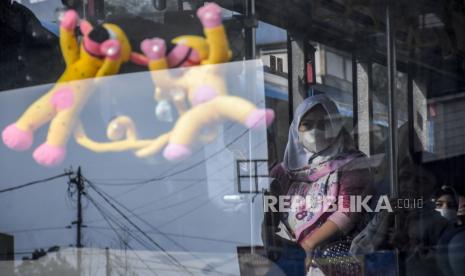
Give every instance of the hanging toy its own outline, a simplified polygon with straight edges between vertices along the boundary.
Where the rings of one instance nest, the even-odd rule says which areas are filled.
[[[79,45],[74,33],[79,20],[78,14],[73,10],[68,10],[63,16],[60,26],[60,46],[66,65],[66,69],[52,89],[33,103],[16,122],[6,127],[2,133],[2,138],[5,145],[13,150],[22,151],[28,150],[33,143],[34,132],[43,125],[50,121],[47,138],[32,154],[36,162],[44,166],[56,166],[62,163],[66,156],[66,146],[70,136],[77,122],[80,113],[92,93],[93,82],[81,80],[112,75],[118,72],[122,63],[132,60],[137,63],[141,63],[141,55],[132,52],[128,39],[123,31],[118,26],[111,24],[105,24],[94,27],[88,22],[84,20],[80,21],[80,30],[84,37]]]
[[[270,109],[260,109],[250,102],[239,97],[229,95],[223,78],[218,72],[218,64],[228,62],[231,58],[231,53],[228,41],[221,17],[221,9],[217,4],[209,3],[197,11],[197,15],[202,23],[206,37],[192,36],[180,36],[171,41],[176,45],[166,56],[166,44],[164,40],[159,38],[147,39],[141,43],[141,49],[148,59],[148,66],[151,71],[152,78],[156,87],[154,97],[158,104],[156,109],[157,117],[171,119],[167,102],[171,102],[176,108],[180,117],[171,131],[153,139],[150,145],[141,148],[135,152],[138,157],[146,157],[157,153],[164,148],[163,154],[166,159],[172,161],[180,160],[188,157],[192,154],[191,146],[199,140],[205,142],[213,140],[218,132],[218,125],[222,120],[227,119],[240,123],[251,129],[264,125],[269,126],[274,119],[274,111]],[[92,150],[97,150],[95,142],[91,141],[81,130],[78,135],[77,142]],[[180,76],[173,77],[167,68],[186,67]],[[118,117],[109,124],[110,131],[113,125],[118,124]],[[111,143],[98,143],[103,147],[110,147]],[[113,147],[110,151],[120,151],[121,147]],[[139,146],[149,141],[145,140]]]
[[[191,146],[201,137],[208,141],[215,137],[218,130],[218,125],[222,120],[227,119],[240,123],[249,128],[256,128],[262,125],[268,126],[274,120],[274,112],[270,109],[259,109],[252,103],[239,97],[229,95],[223,78],[218,73],[217,64],[228,62],[231,58],[231,53],[226,33],[221,18],[221,8],[216,4],[210,2],[196,12],[204,28],[205,38],[196,36],[182,36],[172,40],[176,47],[166,56],[166,45],[164,41],[158,38],[142,41],[141,49],[148,58],[153,80],[158,89],[155,90],[155,97],[157,101],[168,99],[175,102],[183,102],[183,99],[173,100],[172,89],[182,90],[190,106],[188,110],[178,110],[181,115],[170,134],[168,143],[164,150],[163,154],[166,159],[174,161],[183,159],[191,155]],[[164,69],[178,67],[193,67],[187,70],[179,77],[173,77]],[[138,150],[138,156],[146,156],[157,153],[149,148]],[[205,65],[200,68],[195,65]]]

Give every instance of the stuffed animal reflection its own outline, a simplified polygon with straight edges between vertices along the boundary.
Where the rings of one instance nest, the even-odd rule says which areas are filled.
[[[174,161],[186,158],[192,154],[191,149],[192,145],[199,141],[210,141],[215,138],[218,130],[218,124],[225,119],[231,120],[242,124],[251,129],[264,125],[268,126],[274,120],[274,112],[270,109],[259,109],[252,103],[239,97],[229,95],[224,80],[218,71],[218,64],[228,62],[231,57],[227,36],[221,20],[221,8],[212,2],[196,11],[204,29],[205,37],[191,36],[182,36],[172,40],[176,46],[166,55],[166,44],[163,39],[157,38],[144,40],[141,44],[141,49],[148,59],[148,63],[155,86],[155,100],[160,104],[168,102],[174,103],[180,116],[172,130],[156,138],[148,145],[136,150],[136,156],[145,157],[155,154],[164,148],[163,156],[168,160]],[[123,135],[113,135],[112,131],[116,130],[121,134],[131,132],[131,138],[126,137],[133,142],[136,135],[134,125],[129,118],[117,118],[109,124],[108,130],[109,138],[117,136],[123,140]],[[111,144],[100,143],[101,147],[93,142],[81,131],[77,141],[93,150],[100,150],[104,147],[108,148]],[[172,72],[164,69],[186,67],[188,68]],[[122,147],[113,147],[112,151],[119,151]],[[149,141],[141,141],[140,147]]]
[[[82,42],[78,43],[74,32],[79,20],[78,14],[74,10],[69,10],[63,16],[60,26],[60,46],[66,65],[66,69],[52,89],[33,103],[17,121],[4,129],[2,133],[2,138],[5,145],[13,150],[24,151],[30,148],[33,143],[33,134],[40,127],[50,121],[47,137],[45,143],[41,144],[33,153],[34,160],[44,166],[57,166],[65,159],[67,142],[77,122],[79,114],[92,92],[93,82],[80,80],[117,74],[122,63],[137,58],[137,54],[132,54],[130,44],[125,34],[118,26],[111,24],[105,24],[94,27],[88,22],[83,19],[80,23],[80,29],[83,36]]]

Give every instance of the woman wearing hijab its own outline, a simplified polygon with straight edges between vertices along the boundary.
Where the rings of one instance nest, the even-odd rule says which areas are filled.
[[[362,217],[360,213],[346,211],[350,206],[349,200],[351,195],[365,195],[371,183],[370,173],[366,165],[364,155],[353,147],[352,139],[343,127],[337,107],[330,99],[323,95],[317,95],[304,100],[295,111],[294,119],[290,126],[288,142],[285,152],[283,162],[273,168],[270,174],[274,180],[271,184],[270,194],[274,196],[288,196],[290,200],[290,207],[287,211],[269,212],[265,213],[263,237],[268,256],[275,261],[277,266],[288,275],[304,275],[309,268],[316,274],[311,260],[316,249],[328,243],[351,235]],[[276,273],[272,267],[270,274]]]

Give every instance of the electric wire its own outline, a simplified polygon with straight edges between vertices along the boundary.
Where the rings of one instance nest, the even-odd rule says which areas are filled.
[[[104,212],[102,207],[97,204],[95,200],[88,194],[84,194],[94,206],[100,213],[112,230],[121,242],[128,248],[133,251],[136,256],[146,267],[148,269],[155,275],[159,275],[154,271],[152,270],[150,266],[146,263],[144,261],[130,245],[113,226],[110,221],[110,218],[108,218],[106,213]],[[113,220],[113,223],[118,224],[114,222]]]
[[[45,227],[22,229],[5,230],[1,230],[2,233],[15,233],[13,234],[32,232],[38,231],[42,231],[61,230],[66,230],[70,228],[67,226],[56,226],[54,227]]]
[[[91,230],[103,236],[103,237],[107,237],[109,236],[102,231],[99,230],[109,231],[113,231],[114,232],[115,230],[111,228],[100,226],[88,226]],[[143,259],[139,256],[138,260],[142,261],[142,260],[147,263],[161,264],[162,265],[166,263],[164,262],[159,260]],[[200,270],[203,272],[208,272],[203,268],[196,267],[190,266],[185,266],[188,268],[192,270]],[[161,268],[157,268],[157,270],[166,271],[179,271],[174,269]],[[210,272],[214,272],[221,273],[221,275],[236,275],[234,274],[216,271],[207,271]],[[190,238],[203,240],[203,238],[196,237],[192,237]],[[124,256],[125,259],[134,259],[136,258]],[[187,237],[183,235],[178,235],[176,236],[182,237],[189,238],[189,236]],[[117,258],[120,256],[116,255],[112,255],[113,258]],[[236,244],[236,242],[230,241],[225,241],[234,244]],[[120,260],[122,259],[117,259],[117,263],[122,261]],[[139,267],[132,266],[131,264],[131,268],[137,268]],[[224,242],[219,240],[218,240],[218,242]],[[172,234],[164,233],[170,235]],[[130,249],[134,251],[134,250],[128,247]],[[131,231],[135,231],[133,230],[128,230]],[[210,239],[206,239],[204,240],[208,240]],[[136,252],[133,253],[137,254]],[[151,232],[154,233],[156,232]]]
[[[0,193],[3,193],[13,191],[24,188],[34,185],[48,182],[62,177],[71,175],[71,173],[65,173],[51,177],[39,180],[34,181],[19,185],[15,186],[0,190]]]
[[[116,219],[111,213],[105,210],[104,209],[101,205],[97,203],[95,199],[88,194],[86,194],[86,196],[91,202],[99,212],[107,223],[108,224],[112,226],[114,224],[118,226],[118,228],[126,232],[132,238],[140,244],[146,249],[151,250],[153,250],[152,246],[151,246],[144,241],[140,236],[136,235],[133,233],[128,231],[129,227],[125,225],[121,222]],[[125,239],[121,237],[119,233],[118,233],[117,237],[122,241],[125,246],[129,246]],[[113,224],[110,223],[112,222]]]
[[[140,227],[127,217],[127,215],[125,214],[108,199],[103,193],[96,189],[93,189],[98,195],[118,213],[122,216],[124,217],[124,219],[136,229],[145,237],[151,242],[158,248],[167,255],[168,259],[169,257],[173,263],[173,264],[178,265],[184,269],[187,273],[191,274],[191,272],[173,256],[168,252],[158,243],[152,238],[143,231]],[[90,186],[91,188],[94,186]]]
[[[164,233],[137,214],[136,214],[120,202],[114,198],[113,198],[108,194],[104,191],[95,186],[91,181],[85,180],[89,185],[92,189],[97,190],[97,189],[103,194],[104,194],[124,209],[131,214],[132,217],[134,217],[146,225],[155,232],[171,242],[179,248],[190,254],[196,259],[200,260],[200,261],[204,262],[204,260],[203,260],[194,254],[189,250],[174,239]],[[209,266],[209,264],[205,263],[206,266]],[[213,269],[211,266],[209,269]]]
[[[127,229],[126,227],[122,225],[115,221],[115,219],[107,218],[108,214],[105,214],[105,211],[101,210],[103,209],[93,198],[89,198],[89,199],[96,207],[107,222],[110,225],[111,229],[125,245],[137,255],[137,254],[133,248],[122,238],[118,232],[112,225],[109,221],[110,220],[124,231],[130,235],[134,230]],[[199,268],[181,265],[180,267],[181,267],[185,270],[190,274],[192,274],[187,268],[199,270]],[[145,263],[141,257],[137,256],[139,260],[145,264],[147,268],[151,270]],[[92,226],[89,228],[98,229],[106,229],[110,230],[108,228],[96,227],[92,227]],[[155,261],[155,263],[165,264],[162,262],[158,262]],[[150,248],[146,246],[145,247],[150,250]],[[208,266],[211,266],[206,263],[204,263]],[[214,268],[209,268],[210,271]],[[204,273],[207,270],[203,269]],[[138,229],[137,232],[141,232]],[[160,234],[160,231],[156,232]],[[141,245],[144,245],[143,241]],[[199,259],[199,256],[195,258]],[[150,262],[154,262],[154,261],[148,261]],[[141,243],[140,240],[139,243]],[[162,269],[165,270],[167,269]]]
[[[207,238],[209,237],[197,236],[173,233],[161,232],[165,235],[182,238],[197,240],[211,241],[221,243],[231,244],[236,245],[242,243],[239,241],[227,240],[223,239]],[[107,227],[96,225],[88,225],[87,228],[91,229],[95,229],[106,230],[110,231],[113,230]],[[159,232],[155,231],[145,231],[146,233],[155,234],[159,234]],[[131,231],[135,231],[133,230],[128,230]],[[100,234],[104,235],[103,233]]]

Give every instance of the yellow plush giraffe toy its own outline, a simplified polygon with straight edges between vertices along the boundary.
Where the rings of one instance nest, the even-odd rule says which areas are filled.
[[[2,139],[6,146],[16,151],[24,151],[30,148],[33,143],[33,132],[50,120],[50,124],[46,141],[33,152],[34,160],[44,166],[57,166],[65,159],[67,142],[78,120],[79,114],[92,92],[93,84],[91,80],[79,81],[81,80],[112,75],[119,71],[121,64],[132,59],[137,59],[137,54],[131,53],[131,48],[128,39],[125,34],[118,26],[111,24],[105,24],[94,27],[87,21],[81,20],[79,25],[83,38],[80,44],[75,36],[74,31],[79,22],[79,15],[73,10],[68,10],[63,16],[60,25],[60,46],[66,65],[66,69],[52,89],[33,103],[16,122],[6,127],[2,133]]]
[[[76,139],[78,143],[94,151],[119,151],[141,147],[135,151],[138,157],[145,157],[155,154],[164,148],[163,156],[170,161],[181,160],[191,155],[191,147],[198,141],[210,141],[215,138],[218,130],[218,124],[225,119],[231,120],[242,124],[249,128],[256,128],[262,125],[270,125],[274,118],[274,112],[270,109],[260,109],[250,102],[242,98],[229,95],[226,86],[224,78],[219,73],[218,64],[227,62],[232,58],[227,37],[221,18],[221,9],[217,4],[208,3],[196,12],[204,28],[205,37],[193,36],[182,36],[172,40],[176,46],[167,54],[165,41],[159,38],[147,39],[141,43],[141,48],[148,59],[148,64],[155,87],[154,97],[159,103],[164,101],[173,102],[177,108],[180,116],[172,131],[164,134],[150,141],[136,139],[135,126],[129,117],[118,117],[109,124],[107,135],[111,140],[123,139],[126,134],[126,140],[107,143],[98,143],[88,138],[81,127],[76,133]],[[186,67],[173,76],[172,72],[164,69]]]

